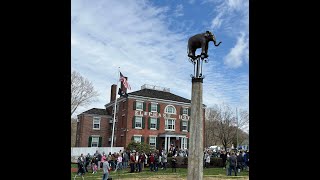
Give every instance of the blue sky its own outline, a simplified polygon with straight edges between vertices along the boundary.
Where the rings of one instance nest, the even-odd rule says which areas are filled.
[[[127,76],[132,89],[127,92],[139,91],[142,85],[147,84],[170,88],[171,93],[191,99],[191,78],[189,74],[193,74],[193,65],[188,61],[187,52],[187,42],[189,37],[209,30],[214,34],[218,42],[223,41],[217,48],[210,41],[208,50],[209,62],[203,65],[203,73],[205,77],[203,81],[203,103],[210,107],[216,104],[227,104],[234,108],[249,110],[249,100],[249,6],[249,0],[156,0],[152,1],[146,0],[71,0],[71,68],[90,80],[100,95],[96,102],[87,107],[78,108],[75,115],[91,108],[103,108],[110,100],[110,88],[112,84],[116,84],[118,79],[118,66],[123,75]],[[200,48],[195,53],[199,54]]]

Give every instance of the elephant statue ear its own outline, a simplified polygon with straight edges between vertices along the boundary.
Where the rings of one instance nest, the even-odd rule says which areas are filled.
[[[206,37],[211,35],[213,34],[209,31],[206,31],[205,35]]]

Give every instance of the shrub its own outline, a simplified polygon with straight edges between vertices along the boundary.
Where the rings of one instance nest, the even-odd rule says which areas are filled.
[[[210,158],[210,166],[217,167],[223,167],[223,163],[222,158],[215,157],[211,157],[213,158]]]
[[[176,163],[176,167],[179,168],[184,168],[188,167],[188,157],[183,157],[177,156],[176,159],[177,159]],[[222,158],[216,158],[214,157],[210,159],[210,167],[223,167],[223,163]],[[171,161],[172,157],[168,157],[167,160],[168,160],[167,165],[168,168],[171,168]]]

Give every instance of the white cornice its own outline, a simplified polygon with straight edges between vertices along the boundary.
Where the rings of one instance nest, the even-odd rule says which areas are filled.
[[[155,102],[161,103],[165,103],[169,104],[174,105],[186,106],[191,107],[191,103],[181,102],[177,101],[167,100],[155,98],[141,96],[133,95],[129,95],[128,99],[132,99],[144,101]],[[114,101],[111,102],[105,105],[106,109],[107,108],[114,105]],[[120,102],[124,101],[127,99],[125,98],[119,98],[117,101],[117,105]],[[203,108],[206,108],[206,105],[203,105]]]

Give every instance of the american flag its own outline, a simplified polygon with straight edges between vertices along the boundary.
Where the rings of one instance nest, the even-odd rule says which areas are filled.
[[[131,90],[131,88],[128,82],[127,81],[127,80],[120,71],[120,80],[123,84],[125,87],[126,88],[130,90]]]

